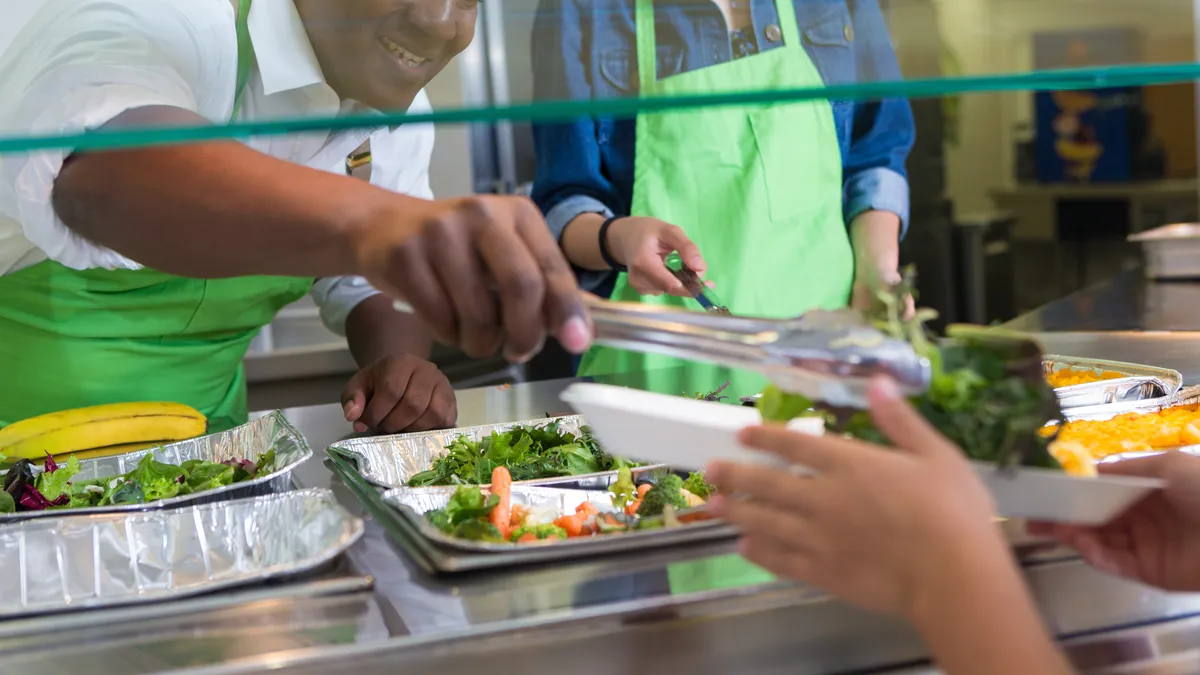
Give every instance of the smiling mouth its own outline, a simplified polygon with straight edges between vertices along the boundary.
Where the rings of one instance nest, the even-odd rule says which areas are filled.
[[[391,39],[382,35],[379,39],[380,43],[398,60],[410,67],[418,67],[429,59],[428,58],[417,55],[406,49]]]

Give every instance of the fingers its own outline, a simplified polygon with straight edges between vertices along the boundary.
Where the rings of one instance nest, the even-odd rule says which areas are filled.
[[[781,425],[752,426],[742,430],[739,435],[739,441],[746,447],[769,452],[785,459],[789,464],[800,465],[819,472],[829,470],[856,444],[852,441],[831,436],[818,436],[792,431]],[[775,474],[784,475],[776,469]]]
[[[725,495],[734,495],[751,498],[756,502],[776,505],[793,512],[803,514],[812,512],[815,486],[811,479],[800,477],[779,468],[749,464],[714,462],[706,471],[707,478]],[[731,509],[741,502],[740,498],[727,500]]]
[[[467,200],[466,211],[475,254],[482,260],[488,276],[499,292],[501,322],[505,331],[504,354],[512,362],[524,362],[538,350],[544,342],[546,330],[542,309],[546,286],[537,262],[517,232],[510,204],[482,199]]]
[[[418,359],[412,358],[390,359],[381,366],[371,368],[374,379],[374,390],[368,401],[356,427],[360,424],[364,425],[363,431],[371,429],[380,430],[383,423],[402,399],[406,396]]]
[[[380,425],[379,430],[386,433],[402,431],[424,431],[435,428],[443,428],[452,424],[457,413],[453,392],[446,378],[431,362],[421,362],[415,369],[402,396],[397,402]]]
[[[629,283],[636,290],[644,295],[658,295],[665,293],[672,295],[685,297],[689,295],[681,281],[668,269],[658,251],[650,247],[648,241],[643,250],[639,250],[630,261],[628,265]]]
[[[545,280],[545,289],[542,312],[548,331],[553,332],[567,352],[580,354],[591,344],[592,328],[581,298],[576,278],[538,210],[530,201],[522,200],[523,207],[517,222],[517,232],[528,247]]]
[[[414,421],[405,428],[409,431],[426,431],[436,429],[444,429],[453,427],[457,420],[457,410],[456,399],[452,388],[448,381],[439,373],[438,382],[432,387],[430,400],[424,412]]]
[[[935,428],[916,410],[906,401],[894,381],[885,377],[876,377],[871,381],[868,391],[868,399],[870,403],[870,414],[877,427],[899,448],[918,454],[954,452],[956,451]]]
[[[811,529],[802,517],[797,517],[797,512],[766,506],[761,502],[718,495],[709,500],[708,506],[713,515],[737,526],[745,537],[773,543],[791,548],[809,549],[813,534]]]
[[[388,266],[388,272],[396,278],[403,298],[425,322],[438,340],[446,344],[457,344],[458,320],[452,303],[432,265],[427,243],[420,237],[410,237],[398,251]]]
[[[704,274],[707,270],[707,265],[698,247],[686,234],[682,228],[675,226],[670,226],[661,231],[659,236],[664,248],[677,251],[681,259],[687,267],[698,274]]]
[[[567,350],[581,354],[591,342],[591,322],[578,295],[579,290],[572,272],[537,208],[527,198],[480,196],[437,202],[423,202],[425,210],[416,216],[417,233],[401,227],[388,230],[379,254],[365,242],[364,264],[370,271],[369,277],[403,297],[428,324],[440,341],[461,346],[470,357],[490,356],[502,340],[506,357],[515,362],[525,361],[540,349],[547,335],[554,332]]]
[[[774,574],[803,582],[816,583],[816,567],[812,559],[802,551],[795,548],[781,545],[775,542],[756,538],[743,538],[739,543],[739,553],[750,562]]]
[[[440,227],[430,231],[430,252],[434,268],[441,274],[443,286],[448,290],[452,308],[457,316],[456,329],[452,344],[458,344],[467,355],[477,358],[489,357],[496,353],[503,338],[499,324],[495,297],[479,263],[467,231],[461,227]]]
[[[353,376],[344,389],[341,398],[345,420],[352,423],[358,421],[364,409],[366,399],[371,395],[373,388],[369,370],[361,370]]]
[[[1156,478],[1164,478],[1170,461],[1170,453],[1162,453],[1145,457],[1141,457],[1118,462],[1101,464],[1097,466],[1098,472],[1104,474]]]

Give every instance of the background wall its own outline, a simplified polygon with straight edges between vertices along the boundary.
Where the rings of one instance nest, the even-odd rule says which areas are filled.
[[[937,7],[940,38],[955,57],[964,75],[1029,71],[1033,64],[1032,36],[1039,32],[1085,29],[1091,27],[1133,27],[1140,33],[1143,63],[1194,61],[1196,52],[1192,0],[933,0]],[[1032,115],[1032,94],[1026,93],[963,95],[960,105],[959,143],[947,145],[947,191],[961,213],[990,209],[989,190],[1014,186],[1014,148],[1019,126],[1030,122]],[[1194,85],[1153,87],[1146,90],[1147,105],[1152,110],[1158,135],[1166,141],[1171,177],[1189,177],[1195,175],[1197,147]],[[928,53],[931,39],[924,33],[903,30],[905,11],[922,11],[913,0],[893,4],[894,40],[903,64],[915,61],[908,55]],[[905,75],[915,77],[933,75],[907,69]]]

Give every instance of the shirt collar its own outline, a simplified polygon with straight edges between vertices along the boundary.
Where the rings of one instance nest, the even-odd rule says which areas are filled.
[[[248,26],[265,95],[271,95],[276,93],[325,83],[321,69],[293,0],[253,0],[248,19]]]

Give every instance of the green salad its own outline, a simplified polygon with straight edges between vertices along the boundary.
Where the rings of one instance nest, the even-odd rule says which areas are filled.
[[[1027,378],[1009,370],[1009,346],[988,336],[1004,334],[968,326],[951,327],[945,339],[933,340],[923,325],[937,313],[923,308],[910,317],[903,316],[906,297],[915,294],[915,272],[907,268],[901,283],[889,291],[878,294],[874,309],[865,317],[889,337],[906,340],[931,363],[932,377],[928,391],[910,401],[944,435],[961,447],[971,459],[1005,464],[1020,463],[1027,466],[1061,468],[1048,451],[1048,440],[1036,432],[1058,415],[1057,397],[1040,378]],[[827,430],[886,445],[887,441],[866,411],[835,410],[814,401],[767,386],[757,406],[765,420],[785,421],[804,416],[824,416]],[[1022,439],[1034,438],[1033,451],[1018,452]]]
[[[152,454],[146,454],[132,471],[122,475],[86,480],[72,481],[81,469],[80,461],[72,454],[64,464],[59,464],[51,457],[47,457],[43,471],[35,474],[33,463],[26,459],[19,460],[9,468],[3,479],[3,489],[0,493],[0,513],[8,513],[52,509],[62,509],[145,503],[206,491],[246,481],[274,470],[276,460],[273,448],[254,461],[246,459],[232,459],[218,463],[195,459],[176,465],[155,460]]]
[[[514,481],[581,475],[614,470],[635,464],[610,455],[602,449],[588,427],[583,427],[579,435],[566,431],[556,421],[542,426],[523,426],[492,434],[479,440],[474,440],[467,436],[459,436],[447,446],[446,453],[435,460],[430,469],[413,475],[406,484],[411,487],[450,485],[476,485],[489,483],[494,468],[503,466],[508,469]]]

